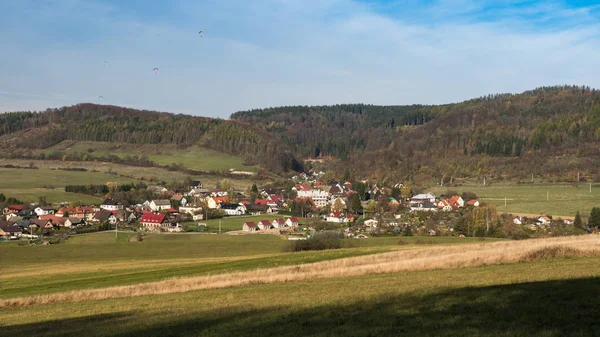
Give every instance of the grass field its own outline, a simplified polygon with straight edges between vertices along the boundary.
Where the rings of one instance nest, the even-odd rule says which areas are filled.
[[[32,163],[39,168],[35,170],[25,169],[12,169],[0,168],[0,192],[4,189],[16,190],[38,188],[48,184],[57,187],[63,187],[68,184],[79,184],[102,183],[109,181],[118,182],[143,181],[150,184],[154,181],[163,181],[170,182],[174,180],[183,180],[190,176],[184,173],[169,171],[165,169],[152,167],[146,168],[99,162],[74,162],[7,159],[0,159],[0,165],[13,165],[25,167]],[[191,176],[194,180],[199,180],[208,188],[214,188],[223,177],[211,175]],[[252,180],[246,179],[230,179],[233,188],[246,190],[253,184]],[[65,171],[56,169],[59,168],[85,168],[89,172]],[[119,175],[105,173],[112,172]],[[93,170],[99,172],[91,172]],[[118,176],[123,175],[127,177]]]
[[[203,171],[218,170],[227,170],[233,168],[239,170],[255,172],[258,169],[254,166],[244,166],[242,158],[197,146],[193,146],[183,149],[171,144],[136,144],[105,142],[77,141],[64,141],[54,146],[40,151],[48,154],[53,152],[72,153],[77,153],[81,154],[88,153],[93,156],[103,156],[107,154],[116,155],[122,157],[129,155],[147,155],[150,160],[162,165],[178,164],[190,169]]]
[[[97,300],[64,301],[21,307],[5,307],[0,310],[1,335],[10,336],[224,336],[529,336],[584,336],[600,334],[600,322],[595,318],[600,306],[597,290],[600,286],[600,257],[559,257],[526,262],[485,265],[485,261],[473,256],[472,263],[431,270],[427,269],[401,272],[379,272],[355,276],[330,277],[290,282],[259,283],[233,287]],[[518,246],[526,250],[530,242],[502,242],[496,251],[494,244],[425,248],[418,245],[402,248],[387,246],[382,242],[380,249],[396,250],[393,252],[353,258],[368,264],[376,263],[379,257],[414,257],[406,262],[418,266],[420,257],[436,262],[438,250],[447,259],[460,264],[462,251],[472,251],[481,258],[490,258]],[[225,264],[242,262],[241,257],[248,257],[250,245],[240,249],[235,240],[272,240],[276,237],[260,236],[234,237],[210,235],[189,235],[196,244],[173,249],[165,240],[183,240],[156,236],[141,243],[151,245],[162,243],[164,248],[190,255],[195,249],[205,251],[204,245],[214,240],[219,248],[210,249],[210,256]],[[6,250],[35,248],[29,262],[43,256],[35,249],[46,248],[71,250],[77,247],[100,251],[98,256],[83,258],[81,268],[112,274],[116,267],[98,257],[120,245],[134,245],[121,240],[116,242],[106,233],[78,238],[62,246],[48,247],[12,247]],[[131,263],[131,267],[148,268],[149,263],[139,263],[153,259],[170,260],[157,249],[136,249],[120,251],[140,260]],[[346,257],[346,250],[331,252],[308,253],[305,261],[335,265],[337,258]],[[24,277],[13,258],[1,259],[8,262],[8,272],[1,272],[2,284]],[[302,263],[303,253],[273,253],[278,259],[289,260],[274,265],[278,267]],[[41,276],[32,276],[31,284],[41,277],[37,292],[47,292],[47,283],[42,278],[53,274],[52,268],[43,268]],[[551,246],[556,241],[531,241],[531,246]],[[276,244],[262,242],[256,247],[276,250]],[[585,237],[585,245],[594,247],[597,238]],[[54,254],[46,252],[47,260],[37,260],[38,264],[47,263]],[[59,255],[57,262],[69,262],[67,255]],[[62,288],[69,289],[69,284],[79,282],[76,276]],[[215,271],[200,271],[198,275],[213,275]],[[102,265],[86,266],[85,259]],[[113,279],[124,279],[127,285],[126,276],[117,274]],[[208,266],[217,261],[196,262]],[[28,253],[19,250],[18,255],[28,257]],[[124,257],[115,264],[130,262]],[[56,274],[55,280],[70,276]],[[177,281],[164,283],[177,287]],[[217,273],[231,271],[220,268]],[[375,251],[361,250],[369,255]],[[253,270],[246,266],[238,270]],[[261,256],[266,262],[271,257]]]
[[[500,212],[515,213],[519,213],[535,215],[548,215],[568,217],[574,217],[578,210],[584,215],[588,215],[592,208],[600,206],[600,185],[593,185],[590,194],[589,185],[572,185],[568,184],[560,185],[538,185],[496,184],[484,187],[480,185],[453,187],[437,187],[429,189],[438,195],[450,191],[457,191],[461,193],[466,191],[475,193],[483,200],[496,204]],[[505,196],[507,198],[505,207]]]
[[[221,223],[221,232],[232,231],[237,231],[242,230],[242,226],[244,222],[251,221],[257,223],[262,220],[267,220],[271,221],[275,219],[284,218],[284,216],[275,214],[276,215],[261,215],[253,216],[227,217],[220,219],[215,219],[200,221],[198,221],[202,223],[206,223],[210,232],[218,232],[219,228],[219,223]]]
[[[39,196],[46,196],[48,202],[79,201],[86,203],[99,203],[100,199],[94,197],[72,193],[68,193],[64,191],[64,186],[71,184],[98,184],[105,183],[109,181],[123,183],[133,182],[137,180],[107,174],[103,172],[80,172],[56,170],[44,169],[16,169],[0,168],[0,192],[8,196],[15,197],[23,201],[36,202],[39,200]]]

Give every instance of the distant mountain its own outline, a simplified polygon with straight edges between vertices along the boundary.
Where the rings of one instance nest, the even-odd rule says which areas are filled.
[[[596,163],[600,158],[600,91],[578,86],[541,87],[521,94],[497,94],[454,104],[439,105],[379,106],[359,104],[283,107],[236,112],[227,120],[136,110],[113,106],[82,104],[37,113],[19,112],[0,115],[0,143],[6,151],[22,151],[26,149],[46,148],[65,140],[107,141],[146,144],[178,144],[182,146],[197,144],[230,154],[239,155],[274,172],[309,169],[312,164],[302,165],[305,158],[330,158],[325,166],[336,172],[338,177],[366,177],[390,181],[411,180],[418,184],[455,178],[485,176],[495,179],[524,179],[533,173],[546,176],[550,179],[570,181],[579,171],[581,177],[598,180],[600,176]]]

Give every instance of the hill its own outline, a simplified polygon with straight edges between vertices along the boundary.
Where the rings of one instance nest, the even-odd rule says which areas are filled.
[[[391,183],[407,180],[419,185],[464,178],[519,181],[528,179],[533,174],[550,182],[574,181],[578,175],[581,180],[599,180],[600,174],[593,163],[600,158],[596,143],[600,138],[600,91],[578,86],[557,86],[540,88],[519,94],[495,94],[455,104],[435,105],[386,106],[355,104],[328,106],[304,106],[272,108],[235,112],[229,120],[214,119],[90,104],[82,104],[39,112],[16,112],[0,116],[0,143],[6,150],[4,154],[16,158],[45,159],[55,149],[60,149],[73,142],[106,142],[124,144],[148,144],[189,150],[187,155],[193,157],[196,149],[206,149],[241,158],[246,165],[257,164],[267,170],[278,173],[311,169],[312,164],[303,165],[303,160],[310,158],[328,159],[319,169],[331,170],[336,178],[368,178]],[[127,157],[132,164],[148,162],[150,158],[141,154]],[[155,153],[153,160],[171,160]],[[89,153],[76,153],[81,157],[94,157]]]
[[[600,91],[578,86],[541,87],[521,94],[503,94],[491,95],[459,103],[433,106],[422,105],[404,106],[376,106],[363,104],[309,107],[305,106],[273,108],[238,112],[230,116],[233,120],[250,123],[276,136],[299,157],[333,157],[339,160],[334,166],[340,178],[346,169],[348,160],[353,163],[347,175],[394,181],[412,179],[418,183],[422,181],[450,181],[451,177],[457,178],[485,176],[502,179],[524,179],[532,174],[545,176],[551,179],[571,179],[580,171],[580,177],[600,178],[593,164],[599,155],[596,143],[600,136]]]

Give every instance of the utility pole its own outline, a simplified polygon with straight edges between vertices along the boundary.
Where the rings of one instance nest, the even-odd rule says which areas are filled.
[[[534,180],[534,175],[532,172],[531,177],[531,181],[533,184]]]
[[[118,239],[118,222],[115,222],[115,238]]]
[[[221,218],[219,221],[219,234],[221,234]]]
[[[589,193],[592,193],[592,183],[590,183],[589,188]]]
[[[504,202],[505,200],[504,204],[505,208],[507,205],[507,199],[505,195]]]
[[[549,201],[549,191],[547,191],[547,201]]]

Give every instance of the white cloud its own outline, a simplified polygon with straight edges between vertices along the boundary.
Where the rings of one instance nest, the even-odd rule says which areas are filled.
[[[58,1],[40,10],[25,3],[10,3],[27,11],[27,20],[7,22],[0,32],[0,42],[10,47],[0,55],[0,64],[4,65],[0,79],[0,110],[42,109],[85,101],[98,101],[97,96],[102,94],[105,103],[157,110],[223,117],[237,110],[284,105],[332,104],[350,102],[383,104],[446,103],[498,92],[519,92],[543,85],[564,84],[581,84],[600,87],[600,71],[596,65],[600,55],[599,26],[588,9],[576,10],[553,4],[550,10],[531,6],[517,10],[502,8],[498,20],[483,22],[475,20],[440,20],[444,15],[456,17],[482,10],[481,1],[447,0],[432,6],[430,16],[439,18],[435,22],[410,20],[392,13],[384,14],[374,6],[346,0],[311,1],[290,0],[248,1],[181,1],[168,10],[172,15],[156,20],[131,15],[111,6],[81,0]],[[518,15],[545,14],[572,19],[573,25],[535,29]],[[415,7],[410,12],[426,12],[427,8]],[[587,27],[577,24],[579,19],[588,21]],[[203,38],[196,33],[200,28],[206,31]],[[156,76],[152,71],[153,66],[160,69]],[[53,31],[53,23],[63,30]],[[65,28],[74,30],[63,36]]]

